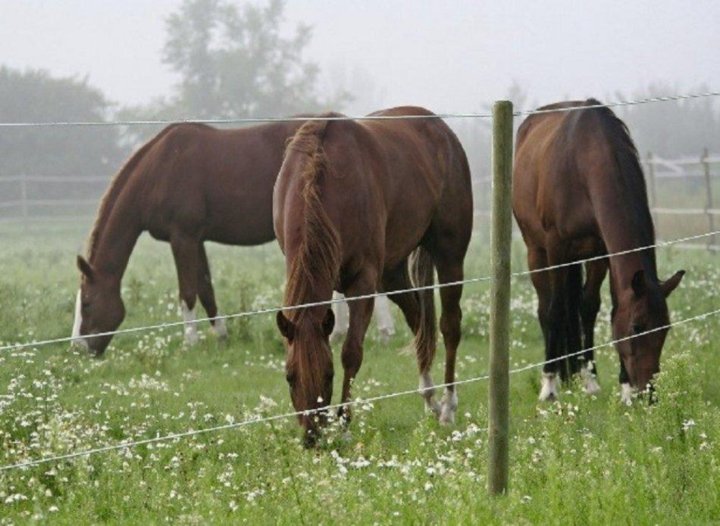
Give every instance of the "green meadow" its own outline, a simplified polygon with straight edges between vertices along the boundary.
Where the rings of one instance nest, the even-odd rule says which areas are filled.
[[[0,472],[0,524],[50,523],[173,524],[699,524],[720,521],[720,315],[681,324],[671,330],[663,355],[656,405],[620,403],[617,381],[618,357],[611,346],[597,352],[601,393],[588,397],[578,385],[566,385],[558,402],[539,403],[540,368],[511,374],[511,468],[509,494],[496,499],[487,495],[487,381],[480,379],[460,386],[456,425],[444,428],[425,412],[418,394],[358,404],[348,431],[331,425],[316,450],[304,450],[296,419],[263,419],[292,411],[284,371],[284,351],[272,314],[229,319],[230,339],[220,343],[203,323],[199,345],[185,347],[180,326],[116,336],[104,357],[97,360],[63,343],[0,352],[0,466],[189,431],[247,422],[239,427]],[[76,226],[47,224],[28,227],[0,225],[0,346],[69,336],[79,277],[74,259],[88,231]],[[223,313],[236,313],[281,305],[284,259],[275,243],[256,248],[208,247],[218,303]],[[169,246],[144,236],[138,244],[122,285],[127,314],[122,329],[180,320],[175,272]],[[372,324],[367,336],[364,361],[353,390],[358,400],[414,389],[418,381],[410,334],[393,305],[397,333],[384,344]],[[688,274],[669,302],[673,322],[718,309],[719,255],[668,247],[657,251],[662,278],[683,267]],[[482,378],[488,371],[489,283],[467,284],[463,297],[463,337],[458,356],[458,380]],[[534,292],[527,276],[512,279],[512,369],[539,363],[544,357]],[[489,239],[481,230],[472,241],[466,264],[466,278],[489,276]],[[611,340],[607,290],[596,333],[597,344]],[[525,269],[523,245],[515,242],[513,261],[515,271]],[[444,353],[440,342],[434,370],[435,382],[441,382]],[[335,397],[340,392],[341,366],[336,355]]]

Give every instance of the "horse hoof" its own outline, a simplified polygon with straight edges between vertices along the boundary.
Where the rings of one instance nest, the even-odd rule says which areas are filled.
[[[558,396],[558,379],[556,373],[543,373],[542,378],[542,385],[541,390],[539,396],[539,401],[553,401],[557,400]]]
[[[444,425],[450,425],[454,424],[456,411],[458,404],[458,398],[456,390],[450,390],[446,388],[441,401],[441,409],[439,417],[439,422]]]
[[[199,337],[197,333],[195,332],[191,332],[193,333],[185,333],[184,343],[188,346],[193,346],[197,345],[199,341]]]
[[[425,406],[426,412],[431,413],[439,418],[441,414],[441,407],[439,403],[433,398],[429,399],[425,399]]]
[[[634,391],[632,387],[631,387],[629,383],[622,383],[621,386],[621,402],[629,406],[633,404]]]
[[[585,380],[584,389],[585,393],[589,395],[595,395],[597,394],[602,390],[599,384],[595,378],[590,378]]]
[[[439,417],[439,422],[441,425],[448,426],[454,425],[455,419],[455,410],[445,406],[443,406]]]

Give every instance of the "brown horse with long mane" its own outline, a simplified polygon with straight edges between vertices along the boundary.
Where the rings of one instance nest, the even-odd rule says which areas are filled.
[[[286,258],[287,281],[284,304],[290,306],[330,300],[334,289],[351,298],[384,291],[401,309],[414,334],[421,386],[427,407],[434,411],[442,422],[452,422],[457,405],[455,387],[447,387],[440,403],[434,400],[430,371],[436,346],[436,323],[432,290],[391,294],[395,291],[433,283],[435,267],[441,284],[463,279],[463,262],[471,235],[473,215],[471,183],[467,159],[459,140],[445,123],[423,108],[400,107],[372,113],[372,116],[423,116],[418,119],[310,121],[300,128],[289,145],[274,190],[274,224],[278,240]],[[331,402],[334,368],[328,337],[335,321],[329,305],[279,311],[276,323],[287,343],[286,373],[292,401],[297,411],[312,411],[300,417],[308,446],[313,444],[326,417],[321,409]],[[349,402],[352,382],[362,363],[364,338],[374,303],[372,297],[350,301],[350,327],[341,352],[344,375],[341,402]],[[446,348],[445,383],[454,382],[456,350],[460,339],[460,309],[461,285],[441,288],[442,314],[440,324]],[[349,420],[350,412],[346,406],[340,414]]]
[[[125,311],[120,292],[120,284],[131,253],[140,234],[146,230],[156,239],[170,242],[177,269],[186,340],[192,343],[197,339],[194,310],[197,297],[211,319],[218,315],[208,262],[203,242],[207,240],[232,245],[257,245],[275,239],[272,221],[272,191],[275,179],[282,162],[286,142],[303,122],[292,121],[235,129],[216,129],[206,125],[181,123],[168,126],[136,152],[114,178],[101,202],[97,218],[90,237],[87,260],[79,255],[77,261],[82,277],[77,299],[73,336],[100,355],[111,341],[111,335],[88,337],[93,334],[115,330],[123,320]],[[223,338],[226,333],[223,318],[212,322],[215,332]]]
[[[513,190],[513,210],[528,249],[528,265],[531,270],[634,249],[655,244],[654,228],[648,205],[645,183],[636,148],[625,125],[608,107],[597,107],[567,111],[569,108],[601,105],[595,98],[584,101],[570,101],[545,106],[540,110],[561,110],[531,115],[520,126],[517,137]],[[661,352],[668,329],[642,334],[669,324],[669,316],[666,299],[679,283],[685,271],[680,271],[664,282],[658,279],[654,248],[587,262],[585,284],[581,263],[530,275],[539,299],[538,314],[545,341],[546,359],[554,361],[544,365],[540,400],[553,399],[558,395],[558,372],[563,380],[580,370],[585,382],[585,390],[591,393],[599,390],[593,352],[581,350],[593,348],[593,331],[600,304],[600,288],[609,268],[612,305],[612,331],[614,340],[641,335],[615,344],[620,357],[620,380],[623,401],[630,402],[633,389],[645,389],[659,369]]]

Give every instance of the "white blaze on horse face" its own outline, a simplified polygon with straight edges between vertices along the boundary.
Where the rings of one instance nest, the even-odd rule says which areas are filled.
[[[455,419],[455,413],[458,406],[458,398],[456,389],[451,390],[449,387],[446,387],[441,401],[441,410],[439,420],[441,424],[453,424]]]
[[[190,345],[193,345],[197,343],[199,339],[197,330],[197,326],[194,308],[190,310],[184,300],[181,303],[181,307],[185,330],[184,329],[185,342]]]
[[[540,401],[553,400],[557,399],[559,390],[558,388],[559,380],[556,373],[548,373],[542,372],[542,383],[539,398]]]
[[[87,348],[88,345],[85,339],[81,337],[80,332],[82,322],[81,305],[81,291],[77,291],[76,300],[74,315],[74,319],[71,336],[72,343],[83,346]]]
[[[627,405],[631,405],[633,400],[633,395],[634,391],[629,383],[621,383],[621,401]]]
[[[592,373],[593,362],[586,362],[583,366],[580,373],[583,380],[584,389],[587,394],[593,395],[598,393],[601,389],[599,383],[597,382],[596,375]]]

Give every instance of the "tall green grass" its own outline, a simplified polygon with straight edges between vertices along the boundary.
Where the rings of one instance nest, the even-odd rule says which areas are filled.
[[[495,500],[486,496],[486,381],[462,385],[456,426],[443,428],[424,412],[419,395],[359,405],[349,429],[329,428],[318,450],[304,451],[295,420],[261,422],[236,429],[0,473],[0,524],[32,522],[154,524],[159,523],[346,524],[536,524],[615,523],[644,524],[712,523],[720,518],[720,387],[717,380],[720,321],[711,318],[673,328],[664,352],[656,406],[620,404],[617,387],[618,360],[612,347],[597,353],[601,394],[588,398],[577,385],[566,386],[558,403],[538,403],[539,369],[511,376],[511,471],[509,495]],[[0,354],[0,465],[283,413],[291,410],[284,374],[284,351],[270,314],[229,321],[230,340],[223,344],[204,325],[200,345],[185,348],[180,328],[115,337],[104,359],[92,359],[61,344]],[[68,227],[17,228],[0,231],[0,339],[4,344],[69,335],[78,277],[73,258],[85,234]],[[219,305],[225,314],[278,305],[282,297],[284,259],[274,244],[248,249],[211,246],[209,251]],[[179,320],[176,279],[168,245],[142,238],[122,286],[128,314],[123,328]],[[382,344],[372,326],[367,337],[364,363],[354,387],[354,396],[365,398],[415,388],[418,379],[409,334],[395,309],[398,332],[388,344]],[[662,277],[684,267],[689,273],[669,301],[673,320],[678,320],[718,308],[716,293],[720,274],[716,255],[665,248],[657,253]],[[459,380],[480,376],[487,371],[489,294],[487,282],[465,286],[463,334],[458,363]],[[535,296],[528,278],[513,279],[511,367],[543,361],[542,340],[535,316]],[[484,234],[474,237],[465,272],[469,278],[489,275],[489,252]],[[608,304],[604,302],[595,341],[610,341]],[[523,247],[517,244],[514,259],[515,270],[524,268]],[[436,380],[442,378],[442,346],[434,367]]]

